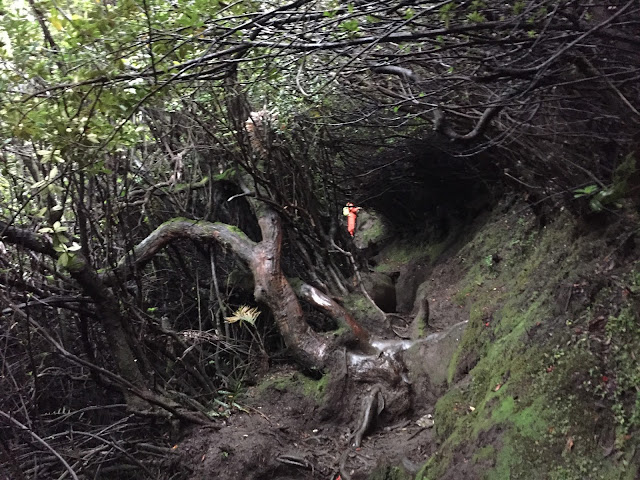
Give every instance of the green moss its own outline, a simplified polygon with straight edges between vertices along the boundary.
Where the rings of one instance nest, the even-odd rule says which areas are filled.
[[[504,422],[509,419],[512,415],[514,411],[515,405],[514,400],[512,396],[505,396],[500,403],[498,408],[495,408],[492,412],[492,420],[496,423],[500,423]]]
[[[483,335],[482,321],[475,321],[473,322],[469,322],[466,328],[461,341],[452,358],[449,364],[447,378],[449,385],[453,382],[459,367],[463,359],[468,360],[471,358],[478,358],[480,354],[479,350],[483,343],[480,337]]]
[[[496,455],[496,450],[492,445],[488,445],[481,448],[473,454],[472,460],[475,464],[486,460],[491,460],[495,459]]]
[[[400,467],[387,466],[376,470],[368,477],[368,480],[411,480],[413,477]]]
[[[548,430],[549,426],[544,410],[548,407],[540,401],[531,406],[524,409],[517,414],[512,420],[517,428],[519,434],[525,437],[537,440],[541,439]]]
[[[610,345],[605,374],[615,375],[615,389],[602,389],[602,395],[612,402],[615,421],[624,434],[640,428],[640,369],[638,361],[638,352],[640,352],[640,319],[634,304],[630,304],[623,307],[618,315],[609,317],[606,327],[607,340]],[[633,283],[637,281],[637,275],[634,271]],[[637,284],[632,284],[633,290],[637,289]],[[599,389],[593,388],[598,393]]]
[[[469,324],[449,367],[448,380],[452,383],[458,370],[471,358],[478,361],[469,373],[470,382],[463,388],[453,387],[436,404],[436,433],[442,445],[417,475],[417,479],[438,479],[447,472],[456,454],[475,445],[478,449],[471,453],[474,464],[487,460],[494,465],[483,474],[490,480],[553,478],[560,479],[625,479],[627,470],[605,458],[597,442],[599,425],[606,420],[596,407],[598,390],[590,391],[588,386],[601,381],[602,371],[589,347],[589,335],[575,335],[558,316],[559,285],[571,285],[585,268],[583,259],[589,252],[589,239],[572,237],[573,223],[566,217],[560,216],[555,223],[540,231],[532,230],[531,220],[491,222],[462,249],[458,257],[468,268],[453,300],[469,309]],[[610,359],[629,393],[640,387],[640,374],[630,352],[640,350],[635,331],[640,323],[630,307],[609,320],[608,338],[613,338]],[[620,410],[628,424],[640,405],[634,396]],[[583,313],[570,321],[588,323],[594,318]],[[612,292],[604,292],[594,303],[603,304],[611,298]],[[487,262],[487,257],[497,252],[501,262]],[[621,449],[629,459],[629,445]],[[634,285],[632,278],[622,284]],[[573,447],[567,449],[569,438]]]
[[[305,395],[315,399],[318,404],[321,404],[324,398],[327,388],[330,377],[330,373],[327,373],[318,380],[314,380],[306,376],[300,375],[302,385],[302,389]]]
[[[510,480],[515,477],[512,476],[512,467],[519,461],[518,456],[516,453],[516,446],[510,443],[504,443],[498,452],[496,459],[496,465],[494,469],[486,473],[485,474],[485,478],[495,480]]]
[[[282,390],[283,391],[293,386],[292,376],[273,376],[265,379],[257,385],[256,389],[259,394],[261,394],[267,390],[270,389]]]
[[[378,312],[368,299],[358,292],[353,292],[344,298],[344,305],[347,311],[353,314],[357,321],[366,318],[377,317]]]
[[[385,249],[380,256],[382,260],[373,270],[383,273],[389,273],[397,271],[401,266],[412,263],[421,262],[428,262],[433,264],[440,256],[456,239],[455,232],[451,232],[445,240],[434,243],[427,239],[413,239],[396,242]]]
[[[446,466],[448,466],[452,460],[452,458],[448,452],[444,454],[438,452],[430,458],[416,474],[415,480],[440,480],[444,475],[446,471]]]
[[[426,255],[430,258],[432,265],[441,255],[453,242],[454,237],[451,233],[446,239],[442,241],[437,243],[429,244],[425,250]]]
[[[365,245],[372,243],[381,241],[389,234],[389,230],[382,219],[376,216],[370,216],[367,227],[358,231],[358,241]]]
[[[400,266],[413,262],[417,262],[427,258],[429,245],[425,243],[413,243],[405,241],[394,243],[383,251],[381,255],[382,260],[373,270],[383,273],[388,273],[397,271]]]
[[[215,225],[219,225],[224,226],[231,232],[239,236],[248,240],[248,238],[244,231],[237,227],[237,226],[226,224],[219,222],[215,222]]]
[[[606,288],[597,285],[603,262],[595,262],[604,243],[601,231],[575,237],[575,224],[567,214],[559,213],[555,222],[537,230],[533,217],[496,215],[458,252],[457,259],[467,269],[453,296],[454,303],[465,307],[469,314],[469,323],[448,369],[449,384],[459,379],[455,376],[472,367],[464,381],[451,387],[437,402],[435,410],[435,431],[439,447],[414,478],[424,480],[436,480],[451,474],[452,462],[465,458],[482,471],[481,476],[488,480],[532,479],[579,480],[630,480],[638,475],[636,450],[640,448],[636,433],[640,427],[640,377],[637,360],[640,349],[640,316],[636,296],[640,291],[640,264],[621,266],[630,273],[626,276],[604,277]],[[584,297],[574,296],[570,303],[566,299],[567,287],[589,281]],[[606,318],[606,330],[594,333],[589,329],[600,320],[603,311],[614,312]],[[635,172],[629,165],[621,166],[621,184]],[[605,456],[603,447],[615,438],[615,454]],[[620,285],[628,288],[631,294],[620,297]]]
[[[164,224],[161,225],[168,225],[172,223],[175,223],[184,221],[196,223],[195,222],[193,219],[191,219],[184,217],[175,217],[173,218],[168,220],[162,223]]]
[[[437,420],[435,424],[437,436],[441,439],[445,439],[451,435],[462,416],[467,414],[469,405],[467,395],[461,389],[455,388],[450,390],[442,397],[437,401],[435,412],[435,416]]]
[[[426,335],[426,330],[428,326],[427,316],[425,312],[420,312],[415,318],[413,323],[415,330],[411,338],[424,338]]]
[[[330,377],[327,373],[318,380],[314,380],[297,372],[284,375],[276,375],[262,381],[256,388],[259,396],[270,389],[281,391],[297,392],[314,400],[318,405],[322,405]]]

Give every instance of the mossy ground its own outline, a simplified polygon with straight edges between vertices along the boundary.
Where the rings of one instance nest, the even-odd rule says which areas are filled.
[[[369,480],[411,480],[412,476],[404,471],[402,468],[396,467],[384,467],[370,475]]]
[[[469,325],[449,368],[450,390],[437,402],[435,414],[439,448],[418,474],[416,479],[456,478],[456,471],[466,478],[505,479],[632,479],[637,473],[637,432],[640,425],[640,369],[635,353],[640,345],[639,309],[634,304],[636,284],[640,285],[637,263],[620,258],[620,238],[612,238],[609,231],[578,233],[576,223],[566,214],[560,214],[553,223],[539,229],[532,214],[497,214],[458,252],[457,260],[467,268],[453,301],[469,310]]]
[[[393,243],[383,250],[379,256],[379,263],[375,266],[374,270],[382,273],[392,273],[397,271],[401,266],[409,264],[413,262],[428,261],[432,263],[455,241],[455,232],[452,232],[448,237],[441,241],[434,243],[426,238],[412,238],[406,239]]]
[[[283,392],[289,392],[302,395],[309,398],[319,405],[323,402],[330,376],[328,373],[324,375],[319,379],[315,380],[298,372],[285,371],[273,374],[266,377],[256,388],[256,395],[263,395],[268,389],[274,389]]]

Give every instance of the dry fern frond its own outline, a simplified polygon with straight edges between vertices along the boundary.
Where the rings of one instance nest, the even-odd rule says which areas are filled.
[[[260,311],[256,308],[250,308],[249,306],[243,305],[236,310],[233,315],[229,317],[225,317],[225,321],[229,323],[235,323],[239,321],[247,322],[254,326],[256,320],[260,314]]]

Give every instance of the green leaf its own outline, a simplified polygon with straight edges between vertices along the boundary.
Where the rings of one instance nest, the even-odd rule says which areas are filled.
[[[446,27],[448,28],[456,6],[454,2],[451,2],[444,5],[439,9],[438,14],[439,19],[444,22]]]
[[[72,251],[77,251],[81,249],[81,246],[75,242],[73,242],[72,245],[71,245],[67,247],[67,251],[74,252]]]
[[[578,198],[591,195],[597,192],[599,188],[597,185],[593,184],[579,189],[574,190],[574,198]]]
[[[86,135],[87,140],[91,142],[92,143],[96,144],[100,143],[100,141],[95,133],[91,133]]]
[[[214,176],[214,180],[217,181],[225,180],[231,178],[235,173],[235,169],[233,168],[228,168],[221,173],[217,175]]]
[[[468,21],[472,22],[473,23],[482,23],[486,21],[486,17],[479,12],[475,11],[470,13],[467,16]]]
[[[359,21],[356,19],[349,19],[351,20],[346,20],[339,24],[339,28],[340,28],[349,32],[357,32],[359,28]]]
[[[31,185],[31,188],[34,190],[38,190],[45,186],[47,184],[47,180],[41,180]]]
[[[602,211],[603,207],[602,202],[601,204],[600,200],[595,197],[590,200],[589,205],[592,210],[596,212],[598,212]]]
[[[64,28],[62,23],[60,19],[56,16],[50,18],[50,21],[56,30],[60,31]]]
[[[58,265],[63,268],[65,268],[68,266],[70,259],[69,254],[65,252],[61,254],[58,260]]]

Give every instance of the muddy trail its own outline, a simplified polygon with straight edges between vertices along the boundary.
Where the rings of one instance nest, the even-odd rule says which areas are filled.
[[[388,315],[386,321],[369,327],[378,334],[373,342],[378,358],[388,358],[400,368],[396,379],[352,379],[351,373],[371,356],[345,349],[336,356],[344,367],[330,379],[315,380],[301,373],[292,365],[275,369],[237,400],[236,412],[213,428],[196,428],[186,433],[175,449],[182,465],[188,465],[193,479],[227,478],[266,479],[347,479],[385,478],[399,468],[412,477],[436,450],[434,439],[434,405],[444,388],[447,368],[462,336],[468,316],[464,309],[451,300],[455,284],[463,273],[456,258],[449,258],[432,267],[426,281],[419,280],[428,287],[429,323],[419,341],[402,338],[402,332],[408,330],[424,298],[418,299],[412,313]],[[368,414],[374,419],[370,424],[365,420]]]
[[[176,441],[171,461],[190,470],[189,479],[236,478],[259,480],[309,479],[376,480],[542,479],[601,480],[638,478],[640,454],[633,417],[637,386],[637,350],[640,346],[640,328],[637,320],[640,309],[640,243],[634,240],[639,219],[587,224],[576,222],[566,213],[547,226],[520,202],[504,202],[463,231],[454,232],[439,243],[394,241],[371,257],[371,275],[395,277],[396,312],[374,322],[375,312],[360,307],[359,321],[373,334],[376,352],[358,352],[350,343],[337,348],[324,375],[303,373],[292,364],[275,367],[253,387],[229,399],[233,413],[211,427],[186,430]],[[354,312],[362,305],[345,298],[344,305]],[[376,302],[386,289],[370,289]],[[385,368],[364,368],[367,364]]]

